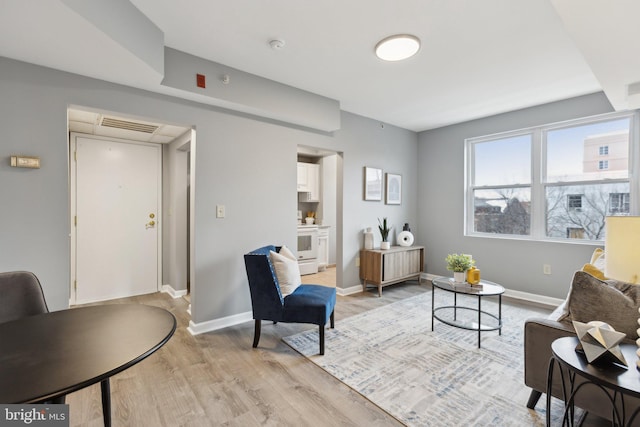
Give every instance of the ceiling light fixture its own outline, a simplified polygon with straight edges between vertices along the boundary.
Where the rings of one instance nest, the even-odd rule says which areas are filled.
[[[411,57],[417,53],[420,48],[420,41],[416,36],[405,34],[400,34],[391,36],[390,36],[382,40],[376,45],[375,50],[376,56],[381,59],[387,61],[400,61]]]

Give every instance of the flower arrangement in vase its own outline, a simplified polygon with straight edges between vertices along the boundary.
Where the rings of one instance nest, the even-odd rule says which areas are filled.
[[[454,282],[459,283],[463,283],[466,281],[465,272],[475,264],[475,261],[469,255],[461,254],[457,254],[448,254],[445,260],[447,264],[447,270],[454,272]]]
[[[378,219],[379,225],[379,230],[381,234],[382,240],[380,247],[381,249],[385,250],[390,248],[390,243],[388,240],[389,233],[392,227],[388,227],[387,223],[387,219],[385,216],[382,221],[381,223],[380,219]]]

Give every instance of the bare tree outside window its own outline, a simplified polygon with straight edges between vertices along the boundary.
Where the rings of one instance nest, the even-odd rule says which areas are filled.
[[[605,217],[612,214],[609,204],[612,194],[628,193],[629,183],[619,183],[615,184],[603,184],[560,186],[549,186],[546,193],[547,205],[547,215],[546,220],[548,237],[593,240],[603,240],[605,235]],[[580,197],[581,202],[580,209],[575,209],[575,192],[581,192]]]

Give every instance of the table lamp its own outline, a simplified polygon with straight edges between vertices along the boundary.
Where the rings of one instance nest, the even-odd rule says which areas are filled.
[[[639,284],[640,276],[640,217],[636,216],[612,216],[606,218],[605,257],[605,270],[604,274],[608,278],[631,283]],[[636,365],[640,370],[640,360],[636,360]],[[640,347],[640,338],[638,338],[635,343]],[[640,348],[636,353],[640,359]],[[637,331],[640,336],[640,328]],[[640,326],[640,318],[638,322]]]

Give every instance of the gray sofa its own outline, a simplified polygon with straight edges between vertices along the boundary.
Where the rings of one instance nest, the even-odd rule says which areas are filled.
[[[594,320],[606,322],[616,330],[627,334],[626,341],[634,343],[638,336],[636,332],[639,306],[640,308],[640,286],[612,280],[601,280],[583,271],[575,273],[569,294],[566,301],[547,318],[530,318],[525,322],[524,333],[525,384],[532,389],[527,405],[529,409],[534,409],[541,396],[546,393],[549,361],[551,357],[551,343],[557,338],[576,335],[571,321],[576,320],[585,323]],[[602,391],[594,387],[584,387],[576,396],[575,404],[589,413],[610,420],[612,416],[611,404]],[[552,396],[562,399],[562,387],[560,375],[556,374],[553,379]],[[625,412],[632,413],[640,404],[640,399],[625,397]],[[636,360],[627,360],[630,369],[636,369]],[[540,405],[544,406],[547,398],[540,400]]]

